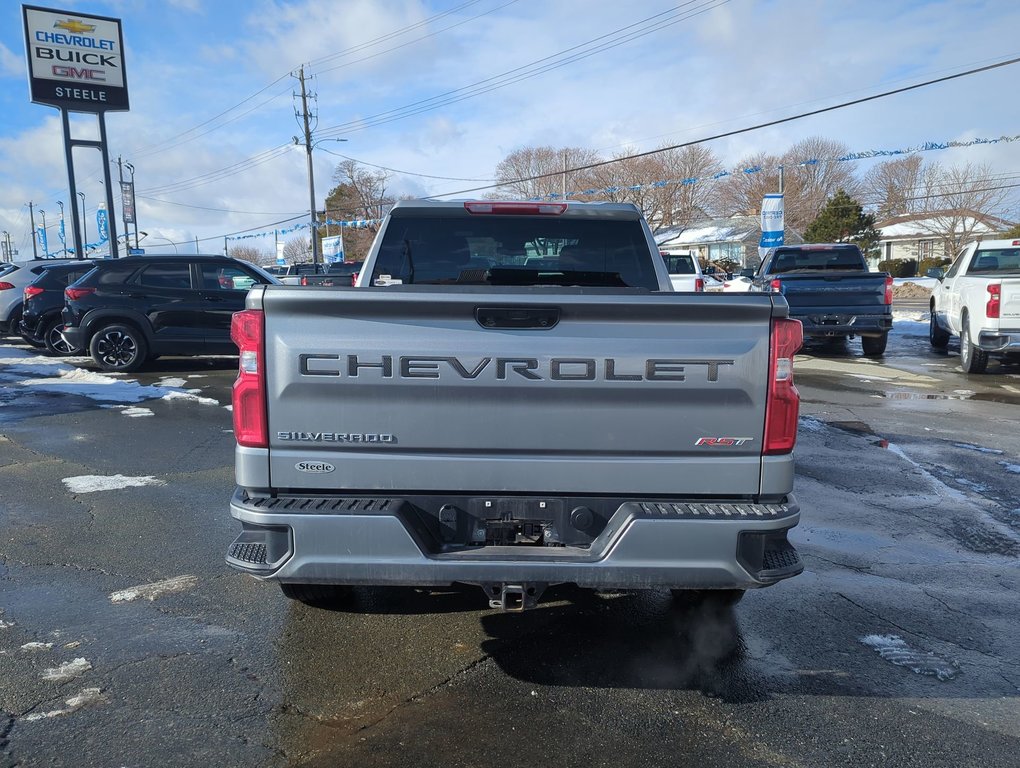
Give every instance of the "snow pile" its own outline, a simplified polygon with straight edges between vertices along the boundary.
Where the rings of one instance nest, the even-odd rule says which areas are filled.
[[[918,674],[935,677],[941,681],[951,680],[961,671],[957,662],[944,659],[932,653],[914,650],[901,638],[895,635],[869,635],[861,638],[860,642],[873,649],[885,660],[897,666],[903,666]]]
[[[80,676],[86,672],[92,669],[92,665],[84,658],[79,657],[70,662],[66,662],[58,667],[45,669],[42,674],[42,679],[57,682],[65,682]]]
[[[102,693],[100,688],[84,688],[81,692],[65,700],[66,708],[53,710],[46,712],[28,714],[21,719],[28,722],[38,721],[71,713],[86,705],[104,700]]]
[[[893,286],[893,295],[894,299],[906,300],[909,299],[926,299],[930,297],[931,293],[931,289],[917,284],[913,282],[908,282]]]
[[[153,476],[145,476],[131,477],[118,474],[110,476],[89,475],[64,478],[62,481],[70,492],[79,494],[111,490],[117,490],[131,487],[154,486],[165,485],[165,481],[160,480]]]
[[[190,589],[197,585],[198,581],[197,577],[192,575],[183,575],[144,585],[140,585],[115,592],[109,596],[111,601],[115,603],[126,602],[131,602],[138,599],[145,599],[152,601],[164,594],[180,592]]]

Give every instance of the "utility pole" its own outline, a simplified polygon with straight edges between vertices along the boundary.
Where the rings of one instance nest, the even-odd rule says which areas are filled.
[[[44,245],[44,257],[49,259],[48,238],[45,211],[40,208],[40,212],[42,219],[43,243]]]
[[[38,259],[38,252],[36,238],[37,240],[37,234],[34,219],[34,211],[33,204],[30,200],[28,204],[30,211],[30,220],[32,231],[33,257],[34,259]]]
[[[199,240],[196,235],[195,238],[195,246],[196,250],[195,252],[197,255],[200,251],[199,250]]]
[[[567,151],[565,147],[562,153],[562,159],[563,171],[561,179],[561,196],[564,200],[566,198],[567,170]]]
[[[303,66],[299,70],[298,78],[301,86],[301,97],[304,141],[306,152],[307,168],[309,183],[310,211],[310,229],[313,264],[319,264],[319,252],[316,222],[316,212],[312,155],[312,145],[310,121],[307,101],[308,97]]]
[[[81,254],[77,258],[87,258],[87,229],[86,206],[86,200],[84,192],[78,191],[77,195],[81,200],[81,204],[82,212],[81,216],[82,228],[82,233]]]
[[[2,246],[3,257],[3,261],[8,262],[12,261],[11,252],[10,235],[8,231],[5,230],[2,232],[3,238],[0,242],[0,246]]]

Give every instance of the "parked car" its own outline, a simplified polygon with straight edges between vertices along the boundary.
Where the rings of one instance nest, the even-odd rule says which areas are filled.
[[[893,279],[888,273],[871,272],[858,246],[846,243],[781,246],[769,251],[752,280],[749,291],[778,293],[783,295],[790,306],[790,316],[802,321],[804,337],[820,339],[843,339],[860,336],[864,355],[874,357],[881,356],[885,350],[889,333],[892,328],[892,298]],[[742,276],[752,277],[745,271]]]
[[[23,292],[26,287],[36,280],[47,267],[58,264],[74,263],[74,259],[38,259],[13,263],[13,267],[0,277],[0,336],[20,334],[20,325],[23,308]]]
[[[22,337],[34,346],[44,346],[51,354],[64,356],[83,353],[83,349],[69,345],[62,335],[63,326],[62,313],[64,305],[64,289],[94,268],[95,262],[91,260],[80,260],[69,263],[45,264],[37,279],[24,288],[20,329]]]
[[[721,275],[703,273],[703,290],[706,292],[720,292],[724,291],[725,285],[725,281],[724,276]]]
[[[1020,356],[1020,240],[989,240],[969,243],[962,250],[945,275],[934,288],[930,300],[930,343],[934,348],[945,349],[952,334],[960,337],[961,365],[965,372],[978,374],[985,371],[990,354]]]
[[[674,291],[679,292],[700,292],[705,290],[705,282],[699,262],[690,251],[659,251],[666,263],[667,268]]]
[[[737,275],[725,280],[722,289],[725,292],[744,292],[748,291],[751,285],[751,278]]]
[[[296,285],[300,285],[302,277],[324,274],[326,265],[321,263],[304,262],[279,266],[281,270],[275,275],[283,284]]]
[[[323,286],[327,287],[338,286],[352,286],[356,283],[357,277],[360,272],[363,262],[334,262],[326,265],[324,274],[318,275],[303,275],[300,280],[301,286]]]
[[[243,308],[249,286],[278,283],[277,279],[252,264],[221,255],[161,255],[130,257],[102,262],[65,290],[64,327],[63,335],[68,345],[87,350],[102,369],[113,371],[135,371],[149,359],[164,355],[236,354],[236,348],[230,338],[231,315]]]

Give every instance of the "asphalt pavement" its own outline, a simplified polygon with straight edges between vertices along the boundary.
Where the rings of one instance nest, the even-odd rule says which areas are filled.
[[[480,590],[356,589],[353,599],[328,611],[286,601],[277,588],[228,570],[222,558],[238,527],[226,510],[233,483],[229,391],[236,363],[232,358],[161,359],[147,372],[119,378],[116,403],[99,401],[87,375],[56,376],[23,345],[0,345],[0,766],[651,766],[1017,766],[1020,752],[1020,626],[1016,621],[1020,583],[1020,366],[991,365],[985,377],[962,374],[956,347],[933,353],[921,320],[900,323],[881,362],[862,358],[859,343],[811,346],[797,359],[796,378],[803,400],[796,483],[803,521],[791,536],[807,564],[803,575],[749,595],[734,609],[679,610],[665,592],[597,594],[566,587],[550,589],[537,609],[518,615],[490,611]]]

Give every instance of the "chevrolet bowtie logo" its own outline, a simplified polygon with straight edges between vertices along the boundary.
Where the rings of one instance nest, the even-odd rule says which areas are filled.
[[[81,34],[94,31],[97,27],[91,24],[87,24],[81,21],[73,19],[54,23],[54,28],[62,29],[74,34]]]

